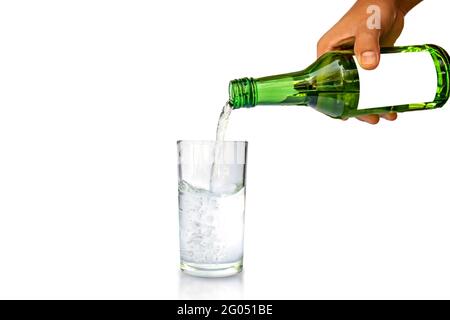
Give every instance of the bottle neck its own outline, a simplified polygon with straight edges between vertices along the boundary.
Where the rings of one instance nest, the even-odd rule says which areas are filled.
[[[229,84],[229,100],[231,105],[233,109],[255,107],[257,100],[257,91],[255,81],[253,78],[242,78],[240,79],[232,80]]]
[[[317,94],[313,78],[306,70],[296,72],[265,77],[256,79],[250,78],[243,78],[231,81],[229,85],[229,100],[233,109],[244,108],[250,108],[259,105],[313,105],[314,96]]]

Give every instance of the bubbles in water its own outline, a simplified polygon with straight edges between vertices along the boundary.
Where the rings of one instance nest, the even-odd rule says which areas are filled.
[[[179,185],[179,198],[181,238],[181,257],[183,261],[187,262],[207,264],[222,263],[230,263],[239,261],[242,257],[244,206],[244,202],[245,188],[236,186],[232,193],[225,194],[212,192],[208,190],[193,187],[185,181],[181,181]]]

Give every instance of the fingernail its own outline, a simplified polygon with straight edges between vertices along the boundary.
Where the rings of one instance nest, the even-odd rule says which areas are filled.
[[[361,63],[364,65],[371,66],[375,64],[376,64],[376,56],[375,52],[371,51],[366,51],[361,54]]]

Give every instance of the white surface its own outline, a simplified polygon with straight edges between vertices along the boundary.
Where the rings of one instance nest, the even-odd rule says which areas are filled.
[[[436,68],[432,56],[426,51],[422,52],[412,52],[390,53],[382,54],[378,67],[374,70],[366,70],[360,67],[354,55],[354,57],[358,70],[360,86],[360,94],[358,104],[358,109],[365,109],[414,103],[433,102],[435,97],[437,86],[437,79]]]
[[[450,298],[450,171],[449,166],[450,104],[440,110],[402,114],[397,122],[372,126],[352,120],[343,123],[302,107],[269,107],[235,111],[231,116],[228,139],[249,140],[245,257],[245,272],[239,277],[212,281],[181,276],[178,270],[178,231],[176,139],[213,139],[219,111],[227,97],[227,80],[244,76],[261,76],[303,69],[315,59],[316,40],[346,11],[353,1],[265,1],[54,1],[1,1],[0,12],[0,298],[382,298]],[[425,1],[410,13],[398,44],[437,43],[450,50],[447,23],[447,1]]]

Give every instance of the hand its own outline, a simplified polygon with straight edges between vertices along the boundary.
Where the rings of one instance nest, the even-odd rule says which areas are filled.
[[[353,47],[356,56],[361,67],[368,70],[374,69],[378,66],[380,58],[380,46],[393,46],[396,40],[399,36],[403,28],[405,14],[422,0],[358,0],[348,12],[327,32],[322,36],[317,45],[317,53],[318,57],[328,51],[348,48]],[[380,28],[369,29],[367,22],[371,14],[367,12],[369,6],[374,5],[380,7]],[[378,123],[381,117],[387,120],[392,121],[397,118],[397,113],[387,113],[379,115],[373,114],[369,115],[359,116],[358,119],[372,124]]]

